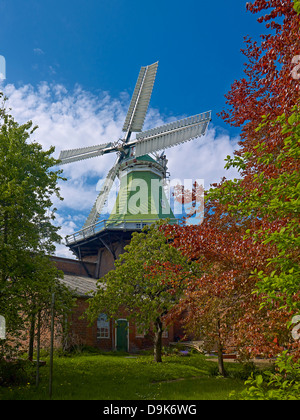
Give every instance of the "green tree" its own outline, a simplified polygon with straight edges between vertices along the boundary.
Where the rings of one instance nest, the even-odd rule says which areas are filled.
[[[191,278],[197,273],[197,267],[181,254],[178,250],[171,246],[168,239],[156,224],[146,228],[140,233],[133,233],[130,244],[125,247],[126,252],[119,257],[115,264],[116,269],[110,272],[104,277],[98,281],[98,288],[90,302],[87,314],[91,320],[95,319],[99,313],[105,313],[112,318],[124,310],[128,319],[133,319],[137,325],[147,332],[152,327],[155,333],[154,342],[154,358],[156,362],[161,362],[163,324],[164,318],[179,300],[182,294],[182,288],[187,278]]]
[[[55,328],[61,331],[63,342],[65,338],[63,335],[68,325],[67,321],[74,303],[74,299],[70,291],[62,284],[60,280],[63,276],[63,272],[57,270],[52,261],[47,256],[34,254],[30,262],[28,271],[24,275],[21,288],[19,283],[19,306],[21,310],[24,327],[25,338],[29,338],[28,358],[32,361],[33,355],[35,338],[38,336],[40,331],[37,328],[37,321],[40,317],[40,329],[49,330],[50,322],[52,293],[55,293],[55,318],[56,326],[60,325],[60,328]]]
[[[59,162],[51,156],[55,148],[44,151],[41,145],[29,138],[36,129],[30,121],[20,126],[6,110],[6,100],[0,92],[1,105],[0,110],[0,255],[0,313],[5,317],[8,331],[15,334],[23,328],[27,319],[33,316],[33,307],[39,307],[40,303],[49,301],[49,291],[54,287],[58,287],[57,282],[58,272],[50,261],[48,255],[54,252],[55,247],[54,243],[60,241],[58,230],[52,223],[55,217],[52,201],[54,193],[61,199],[57,183],[61,176],[61,172],[52,168]]]
[[[1,169],[0,176],[0,243],[1,257],[0,262],[1,276],[3,281],[8,277],[20,274],[20,260],[23,253],[34,252],[41,252],[52,253],[55,249],[54,242],[59,242],[58,227],[52,225],[55,209],[52,209],[52,198],[55,193],[60,198],[57,182],[61,177],[61,171],[49,170],[59,162],[51,156],[54,151],[53,146],[47,151],[43,151],[42,146],[34,141],[28,141],[36,129],[30,121],[20,126],[5,110],[5,99],[0,110],[0,165]],[[0,92],[0,99],[4,96]]]

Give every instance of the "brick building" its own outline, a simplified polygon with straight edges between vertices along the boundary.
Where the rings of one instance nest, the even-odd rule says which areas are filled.
[[[72,340],[77,344],[91,346],[106,351],[110,351],[115,350],[119,351],[134,352],[145,349],[153,348],[153,336],[152,332],[144,334],[138,331],[137,325],[130,321],[126,317],[126,313],[120,313],[118,319],[112,320],[107,318],[107,314],[99,314],[98,319],[90,326],[88,320],[82,317],[88,306],[88,299],[91,295],[91,291],[96,291],[96,275],[99,271],[99,265],[97,261],[83,261],[57,257],[51,257],[58,269],[64,271],[64,278],[61,282],[65,285],[73,292],[76,297],[76,305],[72,313],[70,335]],[[174,337],[180,334],[178,327],[170,326],[163,334],[163,346],[167,346],[174,341]],[[110,269],[113,262],[108,258],[106,269],[102,267],[103,272]]]

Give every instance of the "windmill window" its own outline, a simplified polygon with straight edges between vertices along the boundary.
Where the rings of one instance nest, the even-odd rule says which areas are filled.
[[[141,224],[139,223],[137,223],[136,226],[137,229],[140,229],[141,228]]]
[[[100,339],[105,339],[103,338],[109,339],[110,337],[110,322],[108,318],[107,319],[107,315],[102,313],[102,314],[99,315],[97,321],[97,338]]]

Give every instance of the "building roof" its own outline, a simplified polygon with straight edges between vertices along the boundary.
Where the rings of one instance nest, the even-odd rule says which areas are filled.
[[[92,293],[90,293],[97,290],[97,285],[96,287],[97,280],[92,278],[80,276],[72,275],[67,275],[65,274],[63,279],[60,279],[60,282],[63,284],[76,295],[78,296],[85,297],[91,297]]]

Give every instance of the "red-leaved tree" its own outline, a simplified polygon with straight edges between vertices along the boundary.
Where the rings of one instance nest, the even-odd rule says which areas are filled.
[[[282,128],[288,121],[299,98],[299,79],[295,70],[295,57],[300,54],[299,17],[295,11],[291,0],[283,2],[278,0],[247,2],[247,10],[254,14],[259,14],[258,21],[266,25],[267,33],[262,35],[259,42],[246,38],[243,53],[247,59],[244,78],[233,83],[230,91],[226,96],[229,109],[220,114],[228,123],[241,128],[240,147],[233,158],[228,157],[226,166],[237,166],[242,179],[231,181],[223,180],[207,194],[204,222],[200,225],[185,227],[170,227],[174,240],[173,244],[192,259],[200,263],[203,274],[198,280],[187,285],[185,296],[174,310],[174,317],[181,313],[186,313],[185,323],[187,330],[206,339],[210,337],[221,355],[226,346],[233,345],[242,353],[272,355],[277,354],[290,343],[291,338],[286,327],[290,315],[285,296],[279,292],[274,300],[269,299],[268,305],[264,305],[268,296],[255,294],[258,278],[255,274],[264,271],[265,275],[276,274],[276,264],[269,264],[270,260],[275,261],[278,255],[278,245],[273,241],[266,241],[266,234],[282,232],[294,216],[294,211],[284,213],[276,212],[272,215],[268,207],[271,202],[272,190],[260,208],[247,206],[250,197],[259,197],[261,186],[286,174],[292,174],[299,169],[299,160],[289,153],[285,159],[278,160],[285,152],[287,134]],[[292,199],[283,195],[278,198],[279,205]],[[219,367],[222,374],[222,361],[219,357]],[[280,115],[282,119],[281,124],[275,122]],[[292,258],[298,259],[296,251]],[[300,298],[294,293],[293,299]],[[262,210],[265,205],[268,212]]]

